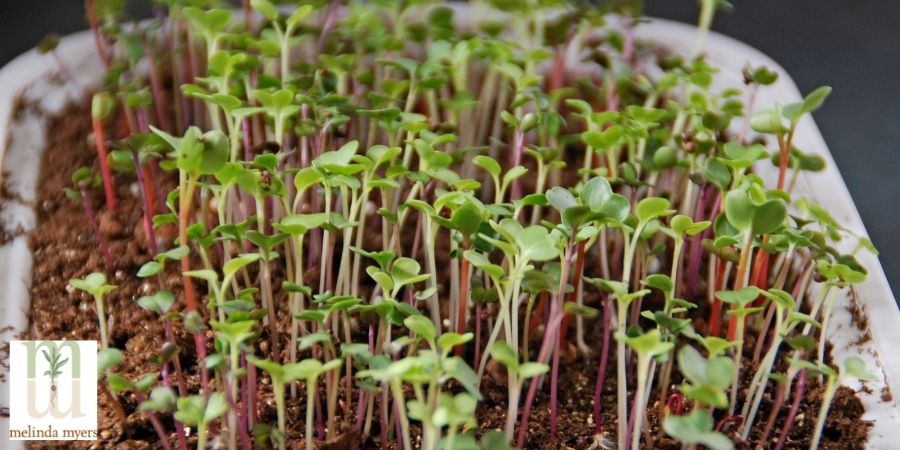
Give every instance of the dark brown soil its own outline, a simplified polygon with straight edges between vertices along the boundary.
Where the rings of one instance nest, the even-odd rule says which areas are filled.
[[[91,299],[68,286],[67,280],[105,269],[92,231],[80,205],[67,199],[62,190],[71,183],[71,174],[77,167],[95,164],[96,154],[89,142],[89,112],[74,106],[52,121],[49,143],[44,159],[38,205],[38,226],[29,236],[35,259],[33,275],[30,337],[41,339],[94,339],[98,338],[96,314]],[[114,214],[102,208],[102,192],[94,192],[94,205],[100,211],[101,227],[108,237],[117,268],[111,281],[119,288],[107,297],[112,345],[124,350],[126,360],[116,371],[133,379],[158,369],[150,359],[159,352],[163,343],[163,325],[157,318],[137,306],[136,299],[153,289],[133,275],[150,257],[140,224],[141,216],[140,198],[128,180],[122,179],[118,184],[120,205]],[[586,449],[594,442],[593,393],[597,367],[595,358],[578,358],[575,349],[569,349],[563,359],[560,373],[559,440],[549,440],[548,382],[538,394],[530,421],[528,449]],[[117,417],[110,397],[100,388],[100,442],[31,443],[31,448],[99,448],[134,449],[162,448],[146,416],[136,412],[137,403],[132,395],[123,396],[120,401],[128,419],[123,424]],[[822,449],[862,449],[871,423],[860,420],[864,409],[852,390],[841,387],[834,401],[823,438]],[[480,431],[502,428],[505,420],[506,387],[501,378],[489,374],[481,387],[485,398],[477,412]],[[815,380],[810,380],[810,386],[785,448],[806,448],[812,431],[822,389]],[[603,429],[612,431],[604,437],[611,443],[616,439],[614,356],[612,356],[604,390]],[[288,440],[290,448],[303,448],[305,400],[289,400],[287,410],[289,421]],[[177,326],[176,334],[190,391],[198,388],[197,364],[192,340]],[[681,446],[661,432],[658,404],[648,405],[649,438],[644,448],[677,449]],[[260,420],[275,423],[275,410],[268,379],[261,374],[259,412]],[[321,449],[356,449],[360,438],[346,422],[340,426],[344,433],[335,440],[318,443]],[[354,417],[355,400],[340,399],[339,410],[345,419]],[[181,278],[173,271],[165,276],[165,284],[178,294]],[[761,428],[772,406],[772,399],[763,400],[757,425]],[[784,405],[772,435],[777,437],[788,406]],[[376,438],[369,438],[360,448],[380,448]],[[595,330],[587,342],[599,349],[600,338]],[[171,430],[171,417],[165,417],[162,422]],[[751,444],[741,443],[738,448],[751,449]],[[280,324],[282,331],[289,327],[285,322]],[[259,341],[268,344],[265,336]]]

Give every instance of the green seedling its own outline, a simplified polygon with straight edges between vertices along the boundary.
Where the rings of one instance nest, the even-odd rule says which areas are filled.
[[[813,326],[819,326],[812,318],[802,313],[795,311],[795,301],[789,293],[776,289],[759,292],[772,302],[775,308],[775,316],[776,320],[772,344],[760,364],[750,383],[750,388],[746,398],[752,400],[745,402],[741,415],[745,418],[741,435],[745,440],[748,436],[764,393],[765,383],[769,378],[779,350],[786,337],[790,336],[797,326],[801,324],[809,324]]]
[[[107,208],[115,211],[117,199],[108,158],[104,128],[103,123],[111,115],[115,108],[115,98],[110,94],[106,92],[101,92],[93,96],[92,103],[92,118],[94,141],[102,176]]]
[[[69,280],[69,284],[93,297],[98,318],[101,348],[105,349],[109,347],[109,337],[107,325],[108,319],[105,307],[105,299],[106,295],[116,289],[116,286],[107,283],[106,276],[102,273],[94,272],[81,279],[75,279]]]
[[[664,342],[659,331],[655,329],[634,337],[633,338],[621,333],[616,334],[616,340],[624,340],[629,347],[637,354],[637,383],[635,393],[636,400],[635,420],[631,435],[631,450],[640,450],[640,439],[646,404],[645,396],[649,386],[649,374],[650,366],[654,358],[665,357],[675,345],[670,342]]]
[[[677,357],[679,370],[687,381],[681,387],[682,394],[700,404],[708,405],[718,408],[726,408],[728,404],[727,390],[732,384],[733,374],[737,371],[731,359],[723,356],[711,356],[704,359],[697,350],[687,344],[679,350]]]
[[[734,340],[735,344],[733,355],[735,369],[733,376],[732,384],[734,387],[731,392],[729,407],[729,415],[733,415],[737,399],[737,394],[738,378],[740,371],[742,359],[742,352],[746,317],[761,311],[762,307],[749,307],[750,302],[754,301],[759,295],[759,289],[755,287],[746,287],[737,291],[720,291],[716,292],[716,298],[724,302],[733,306],[728,312],[732,319],[736,319],[736,331]]]
[[[598,285],[604,290],[609,293],[616,302],[616,317],[617,335],[625,335],[627,327],[626,317],[627,309],[632,302],[651,292],[647,289],[631,293],[627,292],[628,288],[626,282],[621,282],[597,279],[589,281]],[[625,378],[626,366],[626,341],[618,338],[616,351],[617,359],[617,410],[620,417],[627,417],[627,382]],[[621,434],[620,440],[624,448],[626,442],[627,424],[620,424],[618,429]]]
[[[822,433],[824,429],[825,422],[832,401],[841,383],[855,379],[860,380],[875,380],[875,375],[867,371],[864,363],[859,357],[851,356],[844,361],[843,367],[839,372],[827,365],[822,363],[816,364],[802,360],[795,360],[794,362],[799,368],[814,371],[825,375],[825,390],[822,396],[822,401],[816,421],[815,428],[810,444],[809,449],[813,450],[818,448]]]
[[[675,438],[684,445],[703,445],[713,450],[731,450],[735,447],[730,439],[722,433],[713,430],[714,423],[712,418],[709,413],[703,410],[694,410],[690,414],[681,416],[675,415],[670,415],[665,418],[663,423],[663,427],[666,433]]]
[[[253,357],[249,358],[250,362],[270,375],[275,395],[278,419],[278,428],[282,438],[279,442],[279,449],[285,449],[285,443],[283,439],[286,429],[285,406],[285,388],[286,384],[301,380],[306,381],[307,395],[306,432],[305,438],[307,450],[312,449],[314,440],[312,431],[313,423],[313,407],[317,380],[323,373],[339,368],[343,360],[335,359],[323,364],[319,360],[309,359],[296,363],[283,365]]]
[[[90,190],[100,186],[100,179],[93,175],[90,168],[82,167],[73,172],[72,179],[73,184],[71,188],[64,188],[65,195],[71,200],[80,202],[104,257],[105,266],[107,273],[111,275],[114,271],[116,266],[114,260],[106,235],[100,227],[97,215],[91,201]]]
[[[509,373],[517,375],[509,377],[510,383],[516,383],[509,387],[510,393],[510,407],[507,413],[507,417],[505,431],[507,441],[512,439],[518,413],[519,395],[526,379],[540,376],[549,372],[550,367],[545,364],[534,362],[528,362],[520,363],[518,354],[507,342],[500,341],[493,344],[491,351],[492,358],[506,367]]]
[[[185,397],[181,397],[176,400],[176,408],[174,415],[176,420],[189,426],[197,427],[198,448],[206,448],[206,443],[208,439],[207,432],[210,423],[225,414],[228,410],[228,406],[224,394],[220,392],[214,392],[207,399],[200,395],[193,395]]]
[[[806,96],[803,101],[782,107],[778,105],[773,109],[756,112],[750,119],[750,124],[754,131],[762,133],[775,135],[779,148],[779,175],[777,185],[778,190],[784,188],[786,172],[790,158],[790,153],[793,148],[793,139],[800,120],[805,114],[810,114],[821,106],[832,90],[826,85],[815,90]],[[786,119],[789,124],[784,124]]]
[[[210,324],[215,331],[218,339],[227,345],[228,365],[228,379],[230,387],[230,399],[238,398],[238,388],[239,376],[243,374],[243,369],[239,366],[240,356],[246,349],[242,347],[244,343],[255,337],[255,330],[256,322],[252,320],[243,320],[234,322],[226,323],[211,321]],[[237,446],[237,413],[233,408],[228,411],[229,428],[229,442],[232,447]]]
[[[358,377],[366,377],[388,384],[394,401],[398,407],[402,438],[405,443],[411,444],[409,429],[409,417],[423,422],[423,448],[436,449],[441,437],[439,411],[435,409],[440,396],[442,385],[451,379],[456,381],[476,400],[481,398],[477,388],[476,374],[461,358],[450,355],[454,347],[472,339],[472,334],[461,336],[451,332],[442,334],[435,342],[435,331],[428,319],[421,316],[410,316],[403,322],[409,327],[422,339],[428,342],[429,350],[420,350],[413,356],[409,356],[389,364],[382,368],[365,370],[358,373]],[[406,402],[402,390],[402,382],[411,384],[415,395],[413,400]]]

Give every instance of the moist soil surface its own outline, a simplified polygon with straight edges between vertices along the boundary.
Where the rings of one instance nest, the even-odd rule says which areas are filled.
[[[90,113],[85,107],[73,106],[51,121],[48,147],[45,151],[37,204],[38,224],[29,236],[34,257],[29,339],[98,339],[97,318],[92,299],[68,285],[68,280],[105,270],[103,257],[80,202],[72,202],[62,190],[71,185],[71,175],[78,167],[96,165],[96,153],[90,142]],[[107,299],[112,346],[123,350],[125,359],[116,371],[134,380],[158,368],[150,359],[159,352],[164,342],[163,324],[156,316],[140,308],[135,300],[154,291],[155,286],[134,276],[142,264],[152,258],[141,226],[142,212],[139,192],[131,177],[121,176],[118,181],[120,203],[114,214],[104,209],[101,189],[94,190],[93,204],[98,213],[101,230],[107,235],[116,266],[110,282],[119,287]],[[527,449],[588,449],[598,441],[615,446],[615,357],[611,354],[604,391],[600,439],[596,438],[593,399],[598,354],[584,357],[571,345],[561,357],[557,440],[550,440],[549,382],[539,389],[531,416]],[[140,449],[163,448],[148,419],[137,411],[138,402],[132,394],[121,395],[117,403],[101,385],[98,393],[100,438],[98,442],[29,443],[30,448],[95,448]],[[864,449],[870,423],[862,420],[863,406],[852,390],[843,386],[837,393],[827,419],[821,449]],[[481,387],[484,398],[476,411],[480,431],[503,428],[506,411],[505,371],[489,367]],[[823,388],[814,377],[810,377],[807,391],[784,448],[805,449],[812,434]],[[381,448],[377,426],[365,441],[352,427],[356,402],[341,397],[338,410],[344,419],[336,438],[316,443],[319,449]],[[677,449],[682,447],[661,431],[661,408],[654,395],[649,406],[644,448]],[[189,391],[196,392],[200,385],[193,340],[179,325],[174,328]],[[288,400],[288,448],[303,448],[305,400]],[[268,377],[259,374],[260,398],[257,410],[261,421],[274,423],[276,414]],[[750,442],[738,442],[737,449],[755,449],[774,400],[769,396],[763,401]],[[178,296],[181,281],[173,263],[162,282]],[[790,404],[786,401],[764,448],[773,447]],[[594,352],[599,353],[601,338],[598,325],[585,339]],[[174,429],[170,415],[160,418],[168,431]],[[171,242],[174,230],[161,229],[160,234]],[[211,443],[221,449],[225,442],[212,438]],[[264,332],[259,345],[267,348],[268,339]],[[695,329],[705,328],[701,318],[696,320]],[[288,320],[281,323],[282,330],[290,329]],[[208,331],[207,342],[213,343],[213,334]],[[677,393],[677,379],[669,391]],[[190,446],[196,441],[193,434],[188,440]],[[175,445],[175,435],[170,433],[169,440]],[[727,423],[722,430],[729,433]]]

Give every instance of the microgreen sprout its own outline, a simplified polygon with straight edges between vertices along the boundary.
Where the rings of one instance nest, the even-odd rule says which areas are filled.
[[[108,159],[108,154],[104,129],[104,121],[113,113],[116,104],[113,96],[105,91],[97,94],[93,97],[91,114],[92,118],[94,142],[97,154],[103,182],[103,185],[107,208],[115,211],[117,198]]]
[[[634,413],[635,420],[633,428],[630,432],[632,437],[630,449],[635,450],[640,449],[640,439],[646,404],[645,395],[648,389],[650,364],[654,358],[664,356],[674,347],[674,343],[662,341],[660,332],[654,329],[635,337],[630,337],[621,333],[616,335],[616,339],[623,340],[637,353],[637,384],[635,392],[636,403],[637,407]]]
[[[713,419],[706,411],[694,409],[690,414],[684,415],[669,415],[664,419],[663,427],[667,434],[676,438],[683,444],[688,445],[694,445],[701,444],[713,450],[730,450],[734,448],[734,445],[728,437],[722,433],[713,430]]]
[[[112,275],[116,267],[107,237],[100,227],[99,220],[91,201],[90,189],[99,186],[99,179],[93,175],[89,168],[83,167],[75,171],[72,176],[73,188],[65,188],[65,193],[69,199],[80,202],[97,241],[104,258],[105,267],[108,274]]]
[[[872,380],[875,376],[867,371],[864,363],[860,358],[850,356],[844,362],[843,367],[839,372],[822,363],[814,364],[807,361],[799,360],[795,361],[800,368],[816,371],[825,375],[826,380],[824,393],[822,396],[822,401],[816,421],[815,430],[810,443],[809,449],[812,450],[818,448],[828,411],[835,394],[842,380],[856,379],[863,380]]]
[[[106,311],[106,295],[116,289],[116,286],[107,283],[107,277],[102,273],[95,272],[88,275],[81,279],[73,279],[68,281],[72,286],[84,292],[93,297],[98,318],[101,349],[109,348],[108,317]]]

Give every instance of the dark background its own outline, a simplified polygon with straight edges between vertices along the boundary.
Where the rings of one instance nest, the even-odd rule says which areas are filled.
[[[830,85],[835,89],[824,107],[815,114],[815,119],[830,148],[872,239],[881,252],[880,258],[894,291],[900,290],[900,261],[894,256],[900,254],[900,236],[893,235],[900,220],[900,74],[900,0],[745,0],[735,2],[735,12],[718,14],[712,29],[743,41],[767,54],[782,65],[805,94],[820,85]],[[81,0],[0,0],[0,65],[32,47],[50,32],[65,34],[86,28]],[[647,14],[694,23],[698,13],[696,0],[645,0]],[[147,11],[148,0],[130,0],[130,4],[141,4],[137,9]]]

